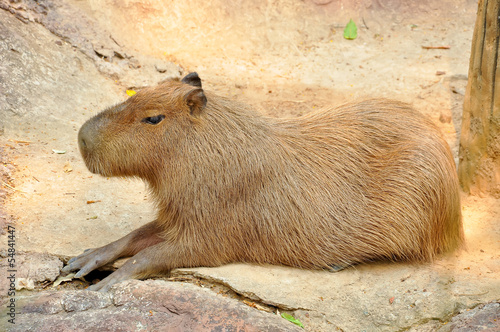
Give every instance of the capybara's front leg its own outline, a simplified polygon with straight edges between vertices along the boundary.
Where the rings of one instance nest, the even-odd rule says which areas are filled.
[[[100,248],[88,249],[81,254],[69,260],[67,265],[61,271],[67,273],[78,270],[75,277],[79,278],[84,276],[96,269],[116,260],[121,257],[128,257],[136,254],[147,247],[154,246],[164,240],[157,235],[162,231],[155,220],[133,231],[120,239]]]
[[[106,292],[116,283],[129,279],[142,279],[153,276],[162,275],[177,267],[214,266],[218,266],[228,261],[213,260],[208,263],[203,249],[191,247],[182,243],[171,243],[164,241],[144,249],[139,252],[128,260],[124,265],[107,277],[96,284],[88,288],[88,290]]]
[[[176,250],[166,243],[164,242],[144,249],[128,260],[124,265],[107,277],[96,284],[89,287],[88,290],[106,292],[116,283],[129,279],[143,279],[149,277],[166,273],[173,268],[171,258],[176,255]]]

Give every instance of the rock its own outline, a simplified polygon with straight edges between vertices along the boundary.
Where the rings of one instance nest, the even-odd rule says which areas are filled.
[[[162,280],[149,280],[145,281],[131,280],[115,286],[110,293],[81,291],[45,292],[23,298],[18,302],[16,324],[9,327],[11,331],[119,331],[214,331],[218,330],[233,331],[302,331],[302,329],[276,315],[261,312],[231,298],[227,298],[191,284],[167,282]]]
[[[490,302],[492,303],[483,304],[471,309],[462,310],[459,314],[453,317],[450,322],[442,323],[438,321],[434,320],[422,325],[413,327],[407,331],[412,332],[451,332],[449,331],[458,332],[485,331],[500,331],[500,303],[496,302]]]
[[[172,73],[176,75],[176,76],[180,76],[182,74],[182,70],[179,66],[174,63],[166,61],[156,60],[154,63],[155,70],[162,74],[167,73]]]
[[[13,221],[10,215],[5,211],[4,206],[4,202],[7,197],[13,190],[8,187],[9,183],[12,179],[12,175],[14,168],[10,163],[3,147],[0,147],[0,183],[1,181],[0,190],[0,235],[6,234],[8,227]],[[4,130],[3,117],[0,121],[0,136],[4,135]],[[1,107],[1,101],[0,104]]]
[[[67,312],[76,312],[85,311],[91,309],[98,309],[105,308],[111,305],[111,300],[109,294],[96,292],[84,291],[72,291],[70,292],[64,292],[61,302],[63,309]]]
[[[124,72],[122,68],[118,65],[114,63],[110,63],[105,61],[101,61],[101,62],[96,63],[96,66],[100,72],[114,80],[120,80],[124,76]]]
[[[450,123],[452,119],[452,118],[451,114],[440,113],[439,121],[442,123]]]
[[[35,287],[34,280],[30,278],[17,278],[15,282],[15,289],[18,290],[24,289],[33,290]]]
[[[500,331],[500,302],[493,302],[482,305],[470,310],[466,310],[454,317],[452,319],[448,326],[442,327],[438,332],[453,331],[459,332],[482,331]]]
[[[115,51],[112,49],[108,47],[101,45],[102,44],[93,43],[93,49],[97,56],[101,58],[101,59],[105,59],[107,61],[112,61],[112,60],[115,55]]]
[[[14,1],[0,0],[0,8],[8,11],[24,22],[37,22],[41,24],[51,32],[77,49],[94,61],[98,70],[103,74],[114,80],[134,81],[139,77],[146,77],[152,74],[147,70],[141,70],[131,78],[125,77],[124,68],[137,69],[141,68],[143,64],[138,64],[136,57],[140,58],[140,62],[148,61],[147,57],[142,56],[133,51],[125,50],[113,37],[103,24],[90,15],[82,8],[85,4],[78,5],[50,0],[40,1]],[[158,65],[151,70],[164,75],[163,79],[170,77],[178,77],[182,69],[174,63],[153,59]],[[148,81],[148,84],[153,84],[158,82],[159,75]],[[62,46],[62,42],[58,39],[57,45]]]
[[[462,96],[466,95],[465,94],[465,88],[457,86],[458,85],[451,85],[450,87],[452,92],[456,94],[458,94]]]
[[[33,280],[34,282],[53,281],[59,276],[60,270],[64,265],[58,257],[44,253],[19,253],[16,257],[16,262],[18,266],[17,271],[17,278],[25,278]]]
[[[373,263],[358,266],[333,273],[326,271],[310,271],[285,267],[271,266],[258,266],[246,264],[234,264],[213,268],[176,269],[172,272],[172,276],[192,276],[214,283],[222,284],[239,294],[254,301],[277,307],[281,310],[291,311],[309,330],[320,331],[340,330],[345,331],[397,331],[438,318],[442,320],[452,316],[456,311],[477,305],[479,296],[489,299],[481,301],[487,302],[497,299],[500,294],[500,281],[489,278],[482,279],[480,283],[473,283],[457,274],[450,275],[431,266],[406,264]],[[389,301],[394,297],[393,304]]]
[[[320,6],[327,5],[333,1],[331,0],[313,0],[313,3]]]
[[[16,283],[16,288],[17,290],[25,288],[28,289],[33,289],[36,283],[47,281],[54,281],[58,276],[63,265],[60,259],[55,256],[43,253],[17,253],[15,257]],[[0,278],[0,295],[5,295],[9,285],[9,281],[5,278]],[[8,260],[3,258],[0,264],[0,269],[4,271],[8,270]],[[7,252],[5,251],[0,253],[0,257],[5,258],[7,257]]]

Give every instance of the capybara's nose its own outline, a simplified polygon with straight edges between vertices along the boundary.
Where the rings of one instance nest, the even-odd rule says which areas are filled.
[[[80,137],[79,139],[79,143],[82,148],[86,148],[87,144],[86,145],[86,141],[84,137]]]
[[[82,127],[79,132],[78,135],[78,142],[80,150],[88,148],[87,147],[87,142],[88,140],[85,133],[84,128],[85,127]]]
[[[78,142],[81,154],[82,153],[83,154],[87,152],[92,150],[94,145],[94,140],[93,138],[95,130],[92,130],[92,125],[88,122],[87,121],[80,129],[78,135]]]

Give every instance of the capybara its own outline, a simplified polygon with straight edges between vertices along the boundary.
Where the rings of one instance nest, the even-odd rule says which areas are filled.
[[[120,257],[134,256],[116,271],[89,289],[107,291],[113,284],[126,279],[160,275],[178,267],[217,266],[233,262],[278,264],[309,269],[341,269],[357,263],[376,260],[405,261],[431,261],[437,254],[449,251],[461,245],[463,238],[459,190],[454,160],[447,144],[431,121],[404,103],[386,100],[368,100],[314,112],[294,119],[267,118],[245,105],[203,90],[200,78],[192,72],[181,80],[167,80],[154,87],[145,88],[119,105],[109,108],[87,121],[79,131],[78,141],[83,159],[91,172],[105,176],[138,177],[148,183],[158,210],[156,219],[122,238],[103,247],[89,250],[70,260],[63,272],[79,270],[76,276],[80,277]]]

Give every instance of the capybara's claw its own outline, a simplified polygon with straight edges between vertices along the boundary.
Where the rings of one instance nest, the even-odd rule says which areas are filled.
[[[87,261],[88,256],[94,251],[99,250],[96,248],[92,248],[94,249],[87,249],[81,254],[77,256],[73,257],[68,261],[66,266],[61,270],[62,272],[67,273],[72,272],[81,268]]]
[[[108,245],[100,248],[90,249],[86,250],[81,254],[69,260],[67,265],[62,269],[62,272],[67,273],[79,270],[75,275],[75,278],[83,277],[92,271],[112,261],[117,258],[112,246]]]
[[[86,289],[90,291],[95,291],[106,292],[110,290],[112,286],[120,282],[128,279],[135,278],[139,276],[144,274],[155,263],[148,264],[149,260],[144,253],[148,251],[147,249],[138,255],[142,256],[140,257],[134,256],[121,267],[102,280],[96,284],[90,286]],[[140,260],[142,263],[135,263]]]
[[[85,276],[89,273],[95,269],[92,266],[88,265],[87,265],[82,268],[75,274],[75,278],[80,278]]]
[[[72,263],[77,259],[77,256],[76,256],[72,258],[67,262],[67,266],[68,266]]]
[[[113,277],[113,274],[117,272],[116,270],[115,272],[110,275],[96,284],[90,286],[85,290],[91,291],[108,292],[111,288],[114,285],[124,280],[129,279],[125,277],[123,278],[119,278]]]
[[[66,273],[70,273],[78,269],[78,267],[76,267],[74,263],[76,261],[68,261],[68,264],[61,269],[61,272]]]

